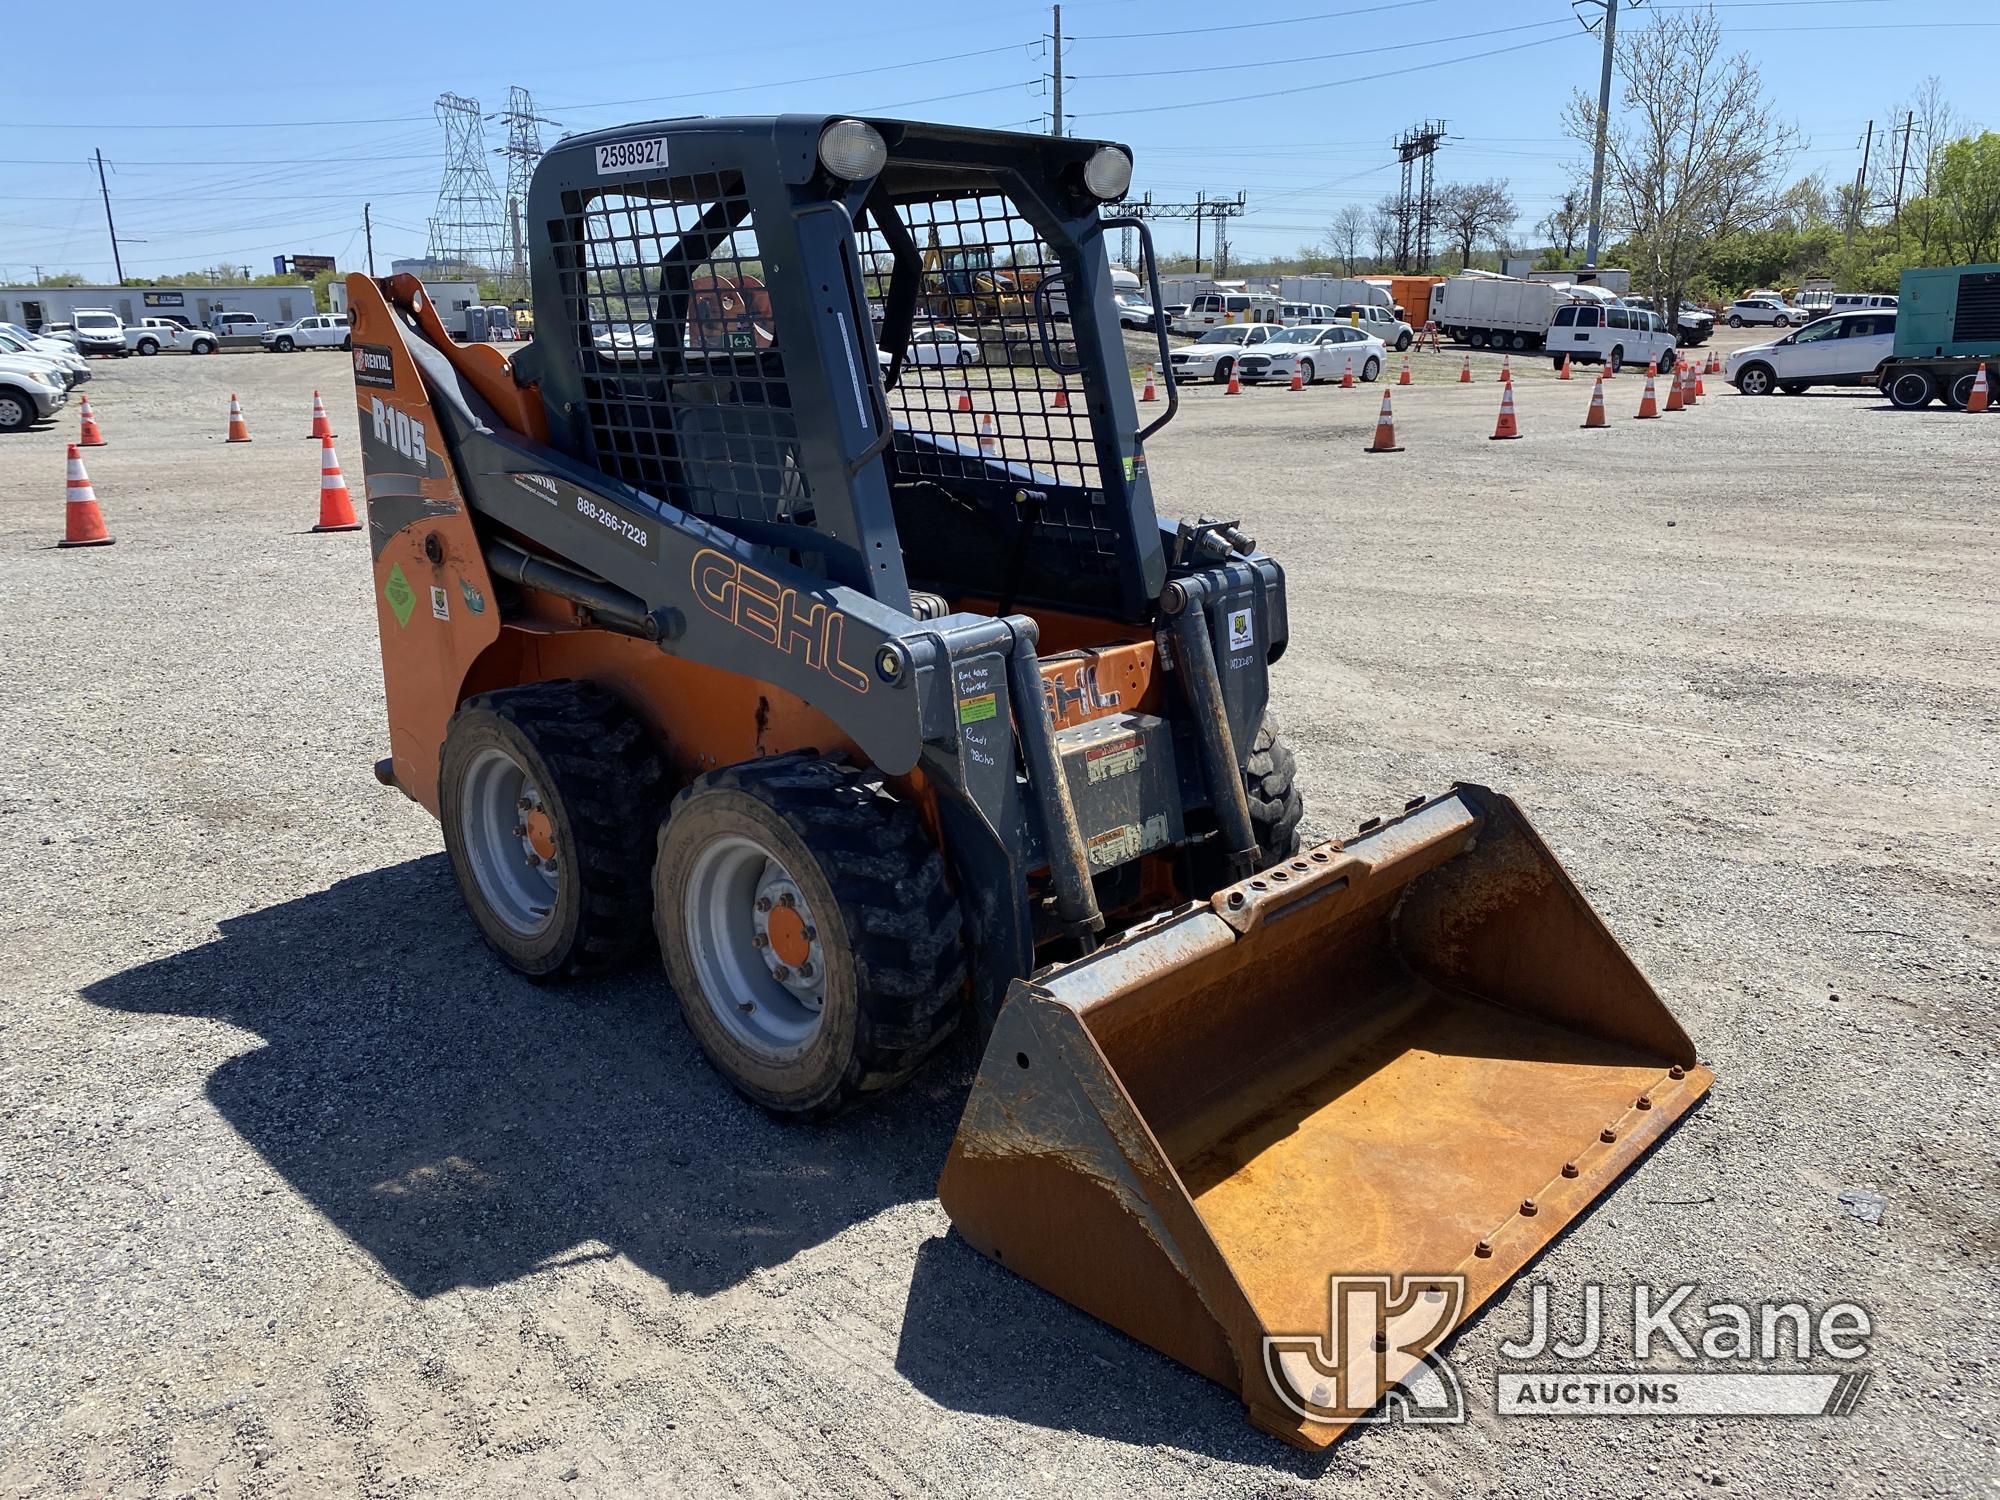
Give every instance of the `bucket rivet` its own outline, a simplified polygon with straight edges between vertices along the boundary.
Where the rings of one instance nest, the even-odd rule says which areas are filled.
[[[1636,1100],[1635,1107],[1640,1110],[1650,1110],[1652,1103],[1648,1096],[1642,1095]]]
[[[1563,1165],[1561,1175],[1567,1179],[1574,1179],[1580,1174],[1576,1163],[1570,1162]]]
[[[1530,1198],[1523,1200],[1520,1209],[1521,1216],[1532,1217],[1537,1214],[1538,1208],[1534,1199]]]
[[[1480,1258],[1490,1258],[1493,1252],[1491,1244],[1487,1241],[1481,1240],[1475,1245],[1475,1255]]]
[[[1676,1065],[1669,1069],[1669,1077],[1676,1080],[1684,1079],[1686,1075],[1685,1069],[1681,1065]]]
[[[1272,880],[1277,881],[1287,881],[1289,877],[1287,871],[1280,869],[1274,869],[1271,873]]]
[[[1240,909],[1245,903],[1246,898],[1241,891],[1231,891],[1226,902],[1233,909]]]
[[[1327,863],[1330,857],[1324,850],[1315,850],[1311,857],[1315,862],[1322,863]]]
[[[1615,1129],[1611,1127],[1605,1127],[1600,1134],[1600,1140],[1605,1143],[1612,1143],[1616,1141],[1617,1137],[1617,1133]]]

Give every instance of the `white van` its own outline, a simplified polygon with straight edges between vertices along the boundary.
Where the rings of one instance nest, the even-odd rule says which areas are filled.
[[[1327,304],[1296,302],[1284,302],[1281,306],[1281,320],[1286,327],[1332,325],[1337,320],[1334,307]]]
[[[1895,310],[1899,307],[1897,295],[1840,293],[1835,292],[1831,297],[1827,311],[1834,313],[1861,311]]]
[[[1558,368],[1566,356],[1580,363],[1602,363],[1615,372],[1629,365],[1643,366],[1655,362],[1662,370],[1672,368],[1677,358],[1678,338],[1657,313],[1618,304],[1609,305],[1575,304],[1558,308],[1547,331],[1544,345]]]
[[[1186,312],[1175,319],[1171,329],[1176,333],[1198,335],[1212,328],[1231,324],[1254,323],[1280,324],[1282,320],[1281,303],[1277,297],[1266,293],[1230,292],[1226,293],[1205,293],[1195,297]]]

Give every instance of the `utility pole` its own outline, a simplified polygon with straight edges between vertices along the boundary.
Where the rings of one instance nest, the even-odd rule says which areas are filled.
[[[1604,7],[1602,58],[1594,147],[1585,266],[1594,268],[1597,264],[1602,236],[1602,208],[1617,19],[1620,0],[1598,0]]]
[[[1050,84],[1050,91],[1056,107],[1056,117],[1052,122],[1053,129],[1047,133],[1057,137],[1065,133],[1062,129],[1062,6],[1053,6],[1056,13],[1056,29],[1052,35],[1055,45],[1052,60],[1056,66],[1056,80]]]
[[[1198,190],[1196,203],[1195,228],[1194,272],[1198,275],[1202,268],[1202,225],[1205,214],[1205,190]]]
[[[1894,200],[1894,219],[1899,225],[1901,204],[1904,190],[1914,118],[1913,110],[1906,115],[1906,124],[1903,130],[1903,142],[1900,162],[1897,175],[1897,183]]]
[[[124,281],[117,237],[108,193],[101,150],[95,150],[96,163],[107,220],[107,227],[114,259],[117,283],[122,285]]]
[[[371,203],[364,203],[364,233],[366,242],[368,271],[371,278],[375,276],[375,266],[373,257]]]
[[[1844,246],[1850,249],[1860,219],[1866,186],[1868,166],[1872,149],[1873,119],[1868,122],[1861,165],[1857,174],[1851,201]]]

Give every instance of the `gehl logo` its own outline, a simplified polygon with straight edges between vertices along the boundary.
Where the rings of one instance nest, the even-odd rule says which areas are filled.
[[[1078,666],[1071,675],[1065,668],[1044,679],[1045,705],[1054,726],[1066,728],[1095,714],[1120,705],[1122,696],[1116,691],[1105,693],[1100,690],[1095,663],[1087,662]]]
[[[412,419],[399,409],[385,404],[380,398],[370,397],[372,435],[376,441],[391,446],[420,469],[428,472],[428,455],[424,423]]]
[[[817,600],[803,600],[797,591],[722,553],[704,547],[693,557],[690,577],[696,595],[707,610],[760,641],[802,659],[809,668],[820,671],[844,687],[861,694],[869,690],[868,674],[842,657],[846,615]]]

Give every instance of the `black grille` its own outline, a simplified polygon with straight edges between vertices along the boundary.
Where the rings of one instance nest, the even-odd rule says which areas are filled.
[[[1960,278],[1953,334],[1954,342],[1987,342],[2000,340],[2000,272],[1969,273]]]
[[[799,436],[748,200],[739,173],[716,173],[623,184],[614,191],[569,190],[550,233],[567,323],[573,333],[594,460],[601,468],[638,487],[666,495],[688,510],[719,519],[809,521],[810,494],[799,463]]]
[[[913,246],[921,266],[913,327],[898,377],[886,394],[896,433],[890,458],[894,480],[906,484],[982,479],[1039,492],[1033,527],[1038,542],[1064,548],[1079,572],[1113,556],[1118,524],[1107,512],[1089,401],[1075,365],[1063,266],[1008,198],[994,193],[899,194],[872,201],[858,231],[865,286],[879,342],[896,269],[893,242]],[[892,213],[907,236],[885,234],[877,212]]]

